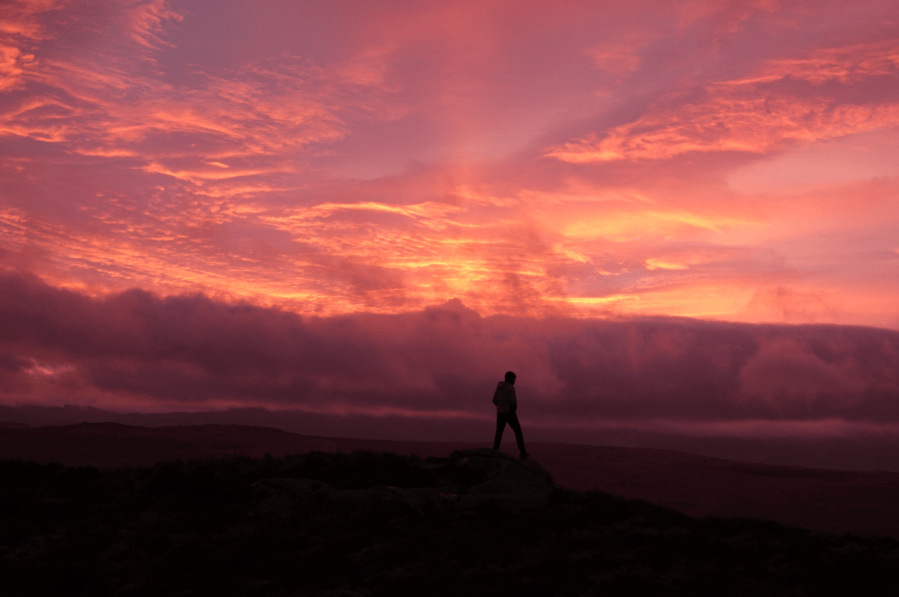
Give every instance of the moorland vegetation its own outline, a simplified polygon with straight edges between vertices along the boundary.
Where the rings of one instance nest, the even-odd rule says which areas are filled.
[[[428,459],[373,452],[337,453],[312,452],[280,458],[232,457],[218,460],[161,462],[154,466],[106,470],[0,459],[0,594],[9,597],[24,595],[347,595],[717,595],[899,595],[899,543],[893,538],[822,534],[765,521],[745,519],[692,518],[669,509],[600,492],[580,492],[556,486],[537,462],[518,460],[492,450],[468,450]]]

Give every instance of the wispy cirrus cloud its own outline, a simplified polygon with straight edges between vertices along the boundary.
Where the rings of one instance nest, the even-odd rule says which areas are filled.
[[[824,2],[812,7],[774,3],[644,2],[598,7],[568,1],[547,12],[545,3],[444,1],[418,6],[263,3],[251,9],[237,2],[9,2],[0,7],[0,245],[2,262],[94,296],[135,287],[167,295],[194,291],[312,314],[412,312],[457,297],[484,315],[572,316],[660,314],[747,321],[824,322],[899,326],[892,301],[895,291],[896,171],[889,165],[896,120],[895,6],[881,2]]]
[[[10,91],[0,108],[0,133],[55,144],[69,156],[133,157],[150,172],[162,173],[189,182],[199,189],[218,194],[233,191],[233,186],[215,183],[223,178],[249,177],[297,169],[292,157],[310,144],[338,139],[345,135],[347,114],[390,118],[397,109],[376,97],[384,92],[382,77],[362,59],[323,68],[299,57],[258,58],[219,72],[191,69],[176,80],[163,78],[158,51],[172,44],[164,40],[164,29],[184,19],[166,0],[125,3],[96,3],[18,4],[18,11],[10,10],[5,22],[10,23],[3,54]],[[203,165],[213,161],[239,170],[241,175],[209,176]],[[266,163],[278,155],[278,166]]]
[[[561,160],[576,163],[639,159],[667,159],[689,152],[720,152],[733,151],[766,154],[797,142],[812,142],[899,125],[899,101],[889,90],[899,84],[899,40],[819,50],[807,58],[771,60],[750,77],[713,83],[700,89],[681,91],[657,101],[651,110],[636,121],[618,126],[602,134],[593,133],[582,139],[553,148],[545,155]]]

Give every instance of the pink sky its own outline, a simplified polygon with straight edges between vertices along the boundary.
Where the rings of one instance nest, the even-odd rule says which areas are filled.
[[[616,393],[590,394],[605,405],[595,416],[639,417],[609,405],[627,394],[655,401],[651,416],[731,419],[876,419],[875,408],[824,405],[822,396],[896,396],[899,275],[899,6],[895,1],[471,2],[224,2],[208,0],[9,0],[0,4],[0,262],[8,292],[36,292],[42,320],[57,322],[45,335],[2,335],[6,401],[66,401],[132,409],[186,402],[111,382],[130,371],[140,380],[168,379],[169,397],[192,392],[216,367],[169,347],[116,359],[114,349],[80,350],[51,307],[91,310],[144,296],[149,301],[208,301],[219,310],[241,303],[268,317],[301,316],[286,327],[361,325],[356,344],[382,367],[340,391],[338,371],[355,362],[336,347],[296,392],[301,407],[337,393],[374,392],[368,408],[431,413],[422,402],[443,392],[434,369],[444,358],[411,362],[389,348],[406,324],[449,302],[508,336],[506,316],[517,318],[543,352],[456,338],[462,355],[484,350],[475,374],[466,360],[460,392],[499,378],[508,367],[529,367],[534,395],[551,402],[569,389],[576,368],[546,359],[594,359],[574,329],[651,317],[679,317],[681,344],[706,353],[690,330],[700,322],[845,325],[882,328],[873,344],[828,326],[768,334],[763,327],[727,327],[750,348],[702,370],[722,368],[721,405],[709,396],[676,408],[677,366],[655,388],[621,380]],[[195,404],[286,404],[289,373],[276,367],[286,385],[261,397],[247,377],[241,395],[196,398]],[[2,305],[8,321],[23,320],[28,303],[15,296]],[[582,380],[600,384],[610,373],[611,356]],[[383,388],[409,377],[405,398],[387,398]],[[186,319],[177,334],[214,335],[214,325],[197,329]],[[443,417],[475,408],[437,400]],[[842,357],[814,348],[821,333]],[[395,340],[400,353],[420,344]],[[564,350],[547,338],[568,337]]]

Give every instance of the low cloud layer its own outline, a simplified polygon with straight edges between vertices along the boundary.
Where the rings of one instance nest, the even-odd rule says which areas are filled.
[[[8,271],[0,277],[0,390],[4,404],[81,404],[122,411],[206,410],[242,406],[354,415],[485,419],[490,417],[492,388],[508,368],[517,372],[522,418],[537,424],[582,427],[613,421],[671,421],[724,424],[747,422],[852,422],[873,426],[899,424],[899,332],[880,329],[829,325],[753,325],[673,318],[610,320],[562,318],[482,317],[456,300],[416,312],[391,315],[361,314],[321,318],[303,317],[277,309],[217,301],[202,295],[161,297],[138,289],[98,298],[51,286],[33,276]]]

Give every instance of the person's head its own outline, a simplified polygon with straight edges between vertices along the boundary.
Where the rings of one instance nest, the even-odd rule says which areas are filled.
[[[514,384],[517,377],[515,373],[511,371],[507,371],[505,374],[505,381],[509,383]]]

